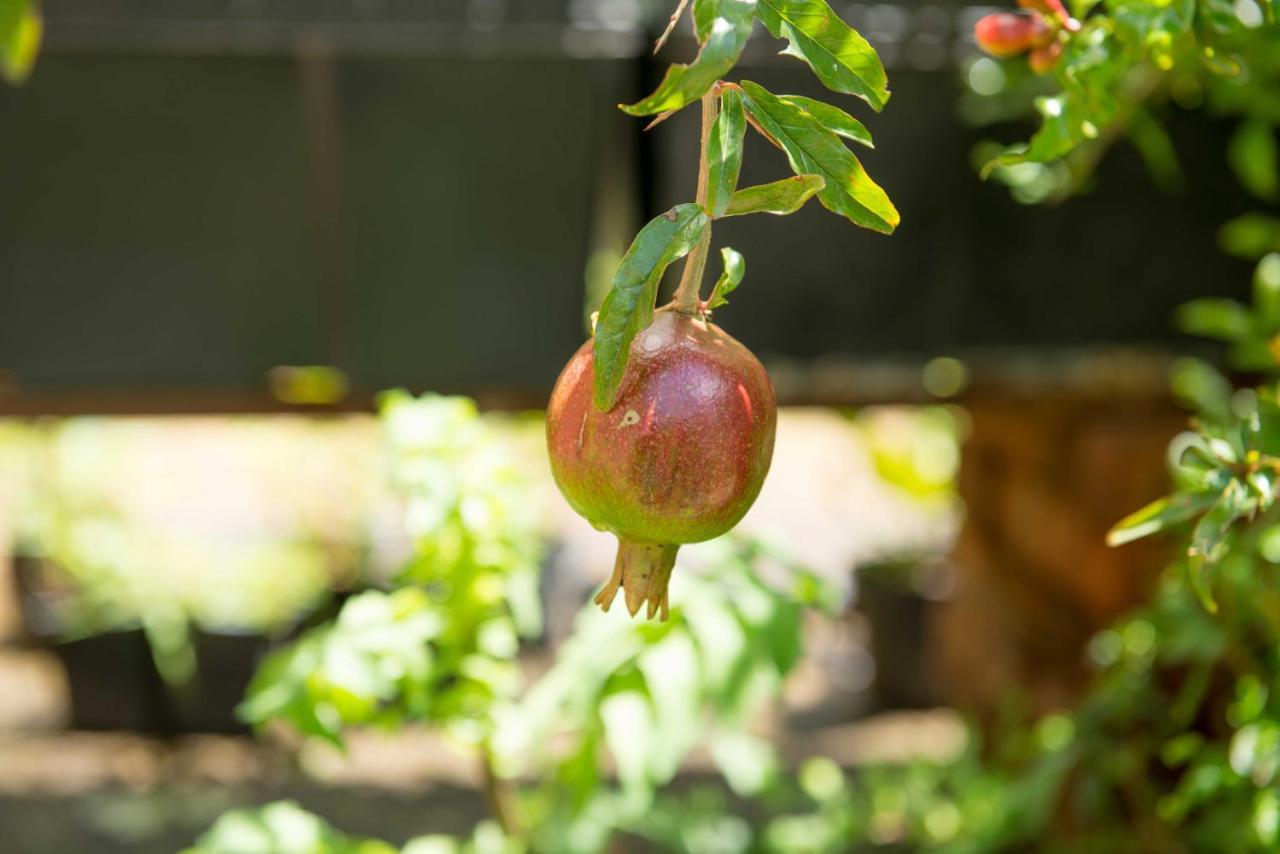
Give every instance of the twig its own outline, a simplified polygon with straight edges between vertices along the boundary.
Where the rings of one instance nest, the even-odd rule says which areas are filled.
[[[484,793],[496,820],[507,837],[520,839],[524,837],[524,826],[518,814],[518,808],[515,802],[515,792],[510,782],[498,776],[493,764],[488,743],[482,746],[480,759],[483,777]]]
[[[679,4],[671,16],[664,30],[657,40],[653,50],[653,54],[657,54],[665,44],[670,36],[687,6],[688,0],[680,0]]]
[[[708,223],[699,240],[689,253],[673,300],[676,311],[694,316],[700,312],[700,290],[710,244],[711,227]],[[718,87],[713,86],[701,99],[702,117],[696,202],[705,208],[707,202],[709,175],[708,150],[712,126],[716,118],[719,94]]]

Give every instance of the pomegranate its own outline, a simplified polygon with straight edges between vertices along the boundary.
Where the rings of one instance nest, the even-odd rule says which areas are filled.
[[[666,307],[655,312],[652,323],[635,337],[615,402],[607,412],[593,407],[593,343],[589,339],[570,360],[557,381],[547,411],[547,437],[553,476],[570,505],[598,529],[612,531],[620,540],[613,575],[594,600],[608,611],[620,587],[633,617],[646,604],[648,617],[668,618],[668,583],[679,545],[707,540],[726,532],[738,522],[757,497],[771,461],[776,428],[776,404],[772,385],[762,365],[746,347],[705,319]]]

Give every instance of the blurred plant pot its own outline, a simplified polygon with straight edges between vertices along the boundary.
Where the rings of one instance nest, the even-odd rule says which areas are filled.
[[[70,703],[70,728],[80,730],[121,730],[155,732],[161,722],[157,713],[163,689],[145,634],[141,629],[129,629],[64,641],[51,641],[48,646],[58,657],[66,672]]]
[[[58,657],[66,675],[69,700],[69,727],[80,730],[114,730],[155,731],[161,720],[157,713],[163,690],[145,634],[140,628],[128,628],[66,640],[67,628],[59,617],[56,602],[75,593],[43,557],[15,554],[12,565],[20,611],[26,636],[34,643],[48,649]]]
[[[870,649],[875,667],[873,690],[877,707],[881,709],[926,708],[937,704],[938,693],[931,681],[928,665],[927,632],[931,610],[948,597],[952,586],[952,571],[946,564],[933,557],[887,560],[863,565],[857,569],[857,608],[867,619],[870,629]]]
[[[250,728],[236,717],[235,708],[243,698],[258,664],[270,645],[268,638],[259,633],[211,630],[196,628],[191,635],[196,657],[196,672],[191,682],[183,685],[164,685],[161,730],[168,734],[191,733],[213,733],[236,734],[247,733]]]

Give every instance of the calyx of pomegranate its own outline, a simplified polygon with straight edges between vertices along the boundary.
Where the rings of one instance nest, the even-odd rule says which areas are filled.
[[[655,312],[653,322],[632,340],[627,366],[613,406],[604,412],[593,407],[593,342],[589,339],[567,364],[557,382],[548,408],[547,437],[553,476],[569,504],[597,528],[613,532],[620,540],[613,575],[594,600],[607,611],[621,589],[629,613],[669,618],[668,584],[680,544],[705,541],[728,531],[741,519],[757,497],[771,460],[776,428],[776,402],[772,386],[762,365],[749,350],[707,319],[665,308]]]

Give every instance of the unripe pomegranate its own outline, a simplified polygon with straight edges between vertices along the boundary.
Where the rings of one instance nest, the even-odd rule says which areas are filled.
[[[771,462],[776,426],[776,404],[773,388],[762,365],[748,349],[709,321],[668,308],[657,311],[651,324],[636,336],[614,406],[602,412],[593,407],[593,342],[589,339],[570,360],[556,383],[547,412],[547,436],[553,476],[570,505],[596,527],[618,536],[619,546],[612,577],[594,600],[607,611],[621,586],[628,610],[633,616],[647,603],[647,616],[668,617],[667,585],[679,545],[708,540],[731,529],[756,499]]]
[[[975,39],[980,47],[990,55],[1003,58],[1015,56],[1050,43],[1057,32],[1040,15],[1002,12],[983,16],[975,26]]]

